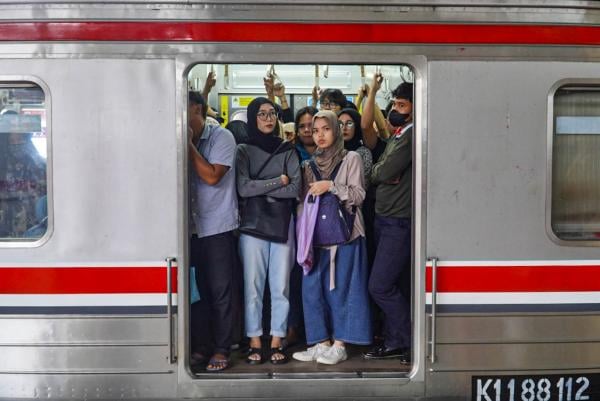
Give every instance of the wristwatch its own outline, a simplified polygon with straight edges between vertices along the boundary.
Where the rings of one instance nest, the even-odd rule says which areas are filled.
[[[330,184],[329,192],[335,195],[337,195],[338,192],[333,181],[331,181],[331,186]]]

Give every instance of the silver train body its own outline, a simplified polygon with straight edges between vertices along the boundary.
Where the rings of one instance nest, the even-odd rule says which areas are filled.
[[[0,287],[0,399],[234,398],[330,399],[470,399],[475,385],[486,386],[479,399],[494,399],[493,382],[474,382],[474,376],[594,375],[600,373],[600,290],[593,282],[600,267],[600,242],[559,240],[551,225],[554,94],[565,85],[600,85],[600,34],[596,31],[580,34],[581,43],[571,35],[600,23],[600,6],[596,2],[567,0],[375,2],[333,1],[212,2],[208,1],[22,2],[0,1],[0,82],[30,82],[44,90],[48,139],[48,232],[39,242],[0,244],[0,270],[18,272]],[[415,100],[413,259],[413,365],[408,373],[277,374],[247,377],[217,376],[194,378],[189,368],[189,317],[187,218],[186,96],[189,70],[196,64],[409,65],[414,74]],[[38,282],[38,292],[19,290],[14,277],[36,278],[35,268],[60,282]],[[115,289],[115,282],[132,279],[138,272],[154,272],[151,284],[141,281],[139,292]],[[543,30],[566,29],[563,43],[538,34]],[[541,271],[557,275],[556,286],[536,283]],[[588,286],[561,286],[561,270],[569,273],[563,282],[592,281]],[[401,30],[414,35],[407,41],[398,40]],[[78,294],[77,281],[93,288]],[[105,283],[84,283],[101,276]]]

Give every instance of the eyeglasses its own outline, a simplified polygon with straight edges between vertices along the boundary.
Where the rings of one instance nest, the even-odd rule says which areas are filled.
[[[332,109],[339,105],[337,103],[329,102],[323,102],[325,103],[321,103],[320,106],[325,109]]]
[[[343,121],[339,121],[338,123],[341,129],[345,128],[343,127],[350,128],[354,127],[355,123],[351,120],[349,120],[344,123]]]
[[[274,111],[270,111],[272,112],[259,112],[257,113],[257,117],[262,121],[266,121],[270,119],[276,120],[278,117],[278,113]]]

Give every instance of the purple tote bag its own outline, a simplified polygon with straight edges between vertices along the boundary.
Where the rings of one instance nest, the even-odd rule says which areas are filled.
[[[305,275],[308,274],[313,266],[313,239],[319,208],[319,197],[317,196],[308,195],[305,199],[302,213],[301,214],[296,225],[297,243],[297,262],[302,268]]]

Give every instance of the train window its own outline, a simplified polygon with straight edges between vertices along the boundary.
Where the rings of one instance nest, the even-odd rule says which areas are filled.
[[[551,227],[556,236],[563,240],[600,240],[600,93],[600,87],[588,87],[580,86],[563,86],[556,91],[554,98],[552,157]]]
[[[33,242],[42,238],[47,231],[48,210],[47,205],[47,163],[46,114],[45,95],[43,90],[33,83],[19,82],[0,82],[0,239],[3,243],[16,242]]]

